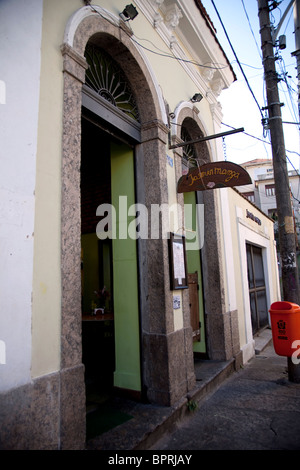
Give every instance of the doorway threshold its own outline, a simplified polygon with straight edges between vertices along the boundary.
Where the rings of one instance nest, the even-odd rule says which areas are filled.
[[[272,333],[271,328],[268,326],[258,332],[254,337],[255,345],[255,354],[258,355],[272,342]]]

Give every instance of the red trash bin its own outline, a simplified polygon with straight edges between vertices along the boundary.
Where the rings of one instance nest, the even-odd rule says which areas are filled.
[[[294,341],[300,340],[300,306],[294,303],[283,301],[279,301],[272,304],[269,311],[270,313],[273,342],[275,352],[281,356],[291,357],[295,350],[292,346]]]

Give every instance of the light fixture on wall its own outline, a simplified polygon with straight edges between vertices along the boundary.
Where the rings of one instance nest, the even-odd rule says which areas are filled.
[[[138,12],[135,7],[131,4],[129,5],[127,5],[123,11],[119,16],[125,21],[133,20],[138,14]]]
[[[203,98],[203,96],[199,93],[197,93],[189,100],[193,103],[200,102]]]

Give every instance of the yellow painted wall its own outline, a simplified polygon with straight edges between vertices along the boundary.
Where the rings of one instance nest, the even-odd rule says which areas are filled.
[[[59,370],[60,362],[61,268],[60,264],[61,242],[60,237],[61,177],[63,103],[63,82],[61,46],[63,42],[66,25],[71,15],[78,9],[84,6],[81,0],[44,0],[42,40],[41,52],[40,97],[38,135],[36,197],[34,260],[32,335],[32,378]],[[187,75],[177,60],[164,58],[149,52],[142,51],[151,63],[152,72],[156,75],[158,84],[163,91],[164,97],[169,104],[172,112],[181,101],[189,100],[197,90],[193,82]],[[170,51],[158,36],[155,30],[141,13],[131,25],[136,37],[154,42],[157,47],[170,53]],[[203,124],[211,134],[214,130],[208,101],[204,98],[198,106]],[[127,6],[125,1],[108,1],[101,1],[101,6],[117,16]],[[176,201],[175,168],[168,169],[169,201]],[[181,312],[176,312],[175,329],[180,328],[182,324]],[[143,40],[144,45],[149,46],[147,42]]]
[[[36,189],[34,263],[32,333],[32,377],[43,375],[58,370],[60,366],[60,310],[61,306],[60,237],[61,164],[62,144],[63,83],[61,46],[66,22],[75,7],[81,7],[81,1],[74,1],[44,0],[41,55],[40,98],[38,134]]]

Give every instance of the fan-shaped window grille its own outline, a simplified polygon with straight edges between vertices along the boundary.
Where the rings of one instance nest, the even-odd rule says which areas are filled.
[[[197,166],[196,155],[195,150],[193,144],[190,144],[183,147],[182,169],[186,171]],[[185,127],[182,127],[181,134],[181,138],[183,142],[188,142],[192,140],[191,136],[190,135]]]
[[[139,116],[137,106],[132,92],[128,82],[124,74],[116,62],[107,54],[99,48],[92,45],[87,45],[85,55],[88,64],[88,68],[86,72],[86,79],[85,84],[103,98],[135,120],[139,122]]]

